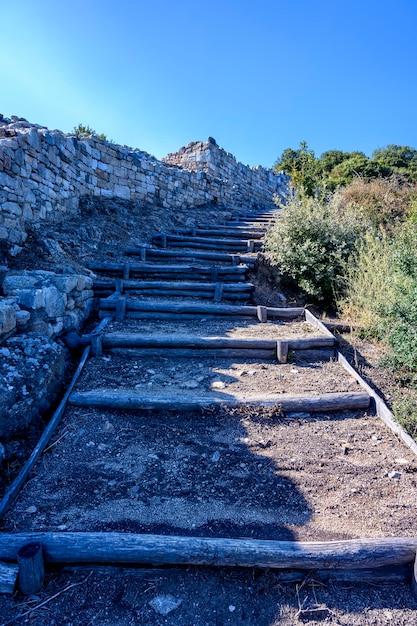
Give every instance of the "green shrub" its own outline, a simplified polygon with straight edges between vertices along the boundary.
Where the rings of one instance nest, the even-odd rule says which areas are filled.
[[[74,127],[72,133],[79,137],[83,135],[87,135],[91,136],[96,137],[103,140],[107,140],[107,136],[103,133],[99,134],[93,129],[88,125],[86,126],[80,123],[78,126]]]
[[[413,223],[404,223],[392,234],[382,232],[375,234],[368,233],[358,247],[355,263],[348,264],[346,275],[346,296],[340,307],[344,315],[349,317],[351,321],[363,325],[369,333],[383,340],[392,350],[392,355],[388,360],[398,373],[417,371],[417,233]]]
[[[415,186],[406,183],[397,177],[379,178],[371,180],[357,179],[339,191],[341,205],[349,206],[355,211],[360,212],[375,230],[382,228],[391,232],[395,229],[397,225],[405,219],[416,198],[417,191]]]
[[[345,264],[354,250],[357,239],[363,231],[363,223],[349,210],[341,211],[337,196],[331,195],[322,199],[317,198],[295,197],[290,198],[287,205],[282,210],[280,218],[269,232],[265,244],[265,253],[271,263],[276,266],[283,275],[295,281],[303,292],[322,305],[331,305],[334,301],[335,292],[343,289],[343,276]]]
[[[417,398],[414,396],[405,396],[394,401],[393,406],[393,412],[396,420],[408,433],[412,437],[417,440]]]

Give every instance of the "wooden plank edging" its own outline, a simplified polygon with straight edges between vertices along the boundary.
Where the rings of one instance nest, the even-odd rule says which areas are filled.
[[[352,375],[373,400],[375,405],[376,413],[394,434],[417,456],[417,444],[411,436],[395,421],[395,417],[382,398],[362,377],[353,367],[342,354],[338,351],[337,356],[338,361],[348,373]],[[333,333],[319,320],[310,312],[305,310],[306,320],[327,334],[334,337]]]
[[[338,353],[338,361],[359,383],[367,392],[374,401],[377,414],[393,433],[399,437],[408,448],[417,456],[417,444],[409,434],[396,422],[393,414],[384,401],[374,389],[372,389],[354,368],[350,364],[342,354]]]

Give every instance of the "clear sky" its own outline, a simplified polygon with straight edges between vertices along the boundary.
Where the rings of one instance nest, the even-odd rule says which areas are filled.
[[[304,139],[317,155],[328,149],[361,150],[370,156],[374,149],[392,143],[417,146],[417,0],[209,0],[0,0],[0,112],[7,116],[17,115],[36,123],[69,132],[79,123],[87,124],[113,141],[147,151],[159,158],[191,141],[212,138],[244,164],[271,166],[286,147],[296,148]]]

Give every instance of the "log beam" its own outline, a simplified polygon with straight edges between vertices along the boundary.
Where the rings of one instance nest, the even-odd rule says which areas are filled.
[[[333,569],[356,570],[406,565],[414,562],[417,546],[417,537],[339,540],[330,542],[311,542],[193,537],[105,532],[101,533],[85,532],[36,532],[30,533],[0,534],[0,560],[16,562],[19,549],[28,543],[36,542],[42,544],[45,563],[133,564],[174,565],[187,564],[217,566],[232,566],[283,569],[329,570]]]

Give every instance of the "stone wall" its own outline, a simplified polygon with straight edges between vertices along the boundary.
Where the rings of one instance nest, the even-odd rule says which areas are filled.
[[[69,218],[78,211],[80,197],[119,198],[173,209],[186,206],[192,207],[215,203],[227,206],[264,207],[272,204],[273,195],[285,193],[288,183],[287,175],[259,167],[252,168],[238,163],[234,157],[217,146],[214,140],[193,143],[160,161],[142,151],[118,145],[90,136],[78,137],[32,124],[21,118],[13,117],[9,119],[0,115],[0,242],[13,255],[18,254],[27,237],[27,230],[45,220],[56,221]]]
[[[79,329],[90,313],[93,301],[92,280],[89,276],[71,274],[67,275],[57,274],[50,271],[34,270],[32,271],[9,272],[3,280],[2,287],[5,298],[0,298],[0,336],[20,327],[27,331],[34,331],[49,337],[57,336],[61,331],[75,328]]]
[[[241,206],[251,208],[268,206],[272,204],[272,199],[275,194],[281,195],[286,193],[289,178],[283,173],[278,173],[272,170],[258,166],[251,167],[238,162],[233,155],[219,147],[214,139],[209,137],[207,142],[191,142],[185,147],[180,148],[179,152],[169,154],[163,161],[171,165],[175,165],[192,171],[205,173],[213,194],[219,202],[235,206]]]

